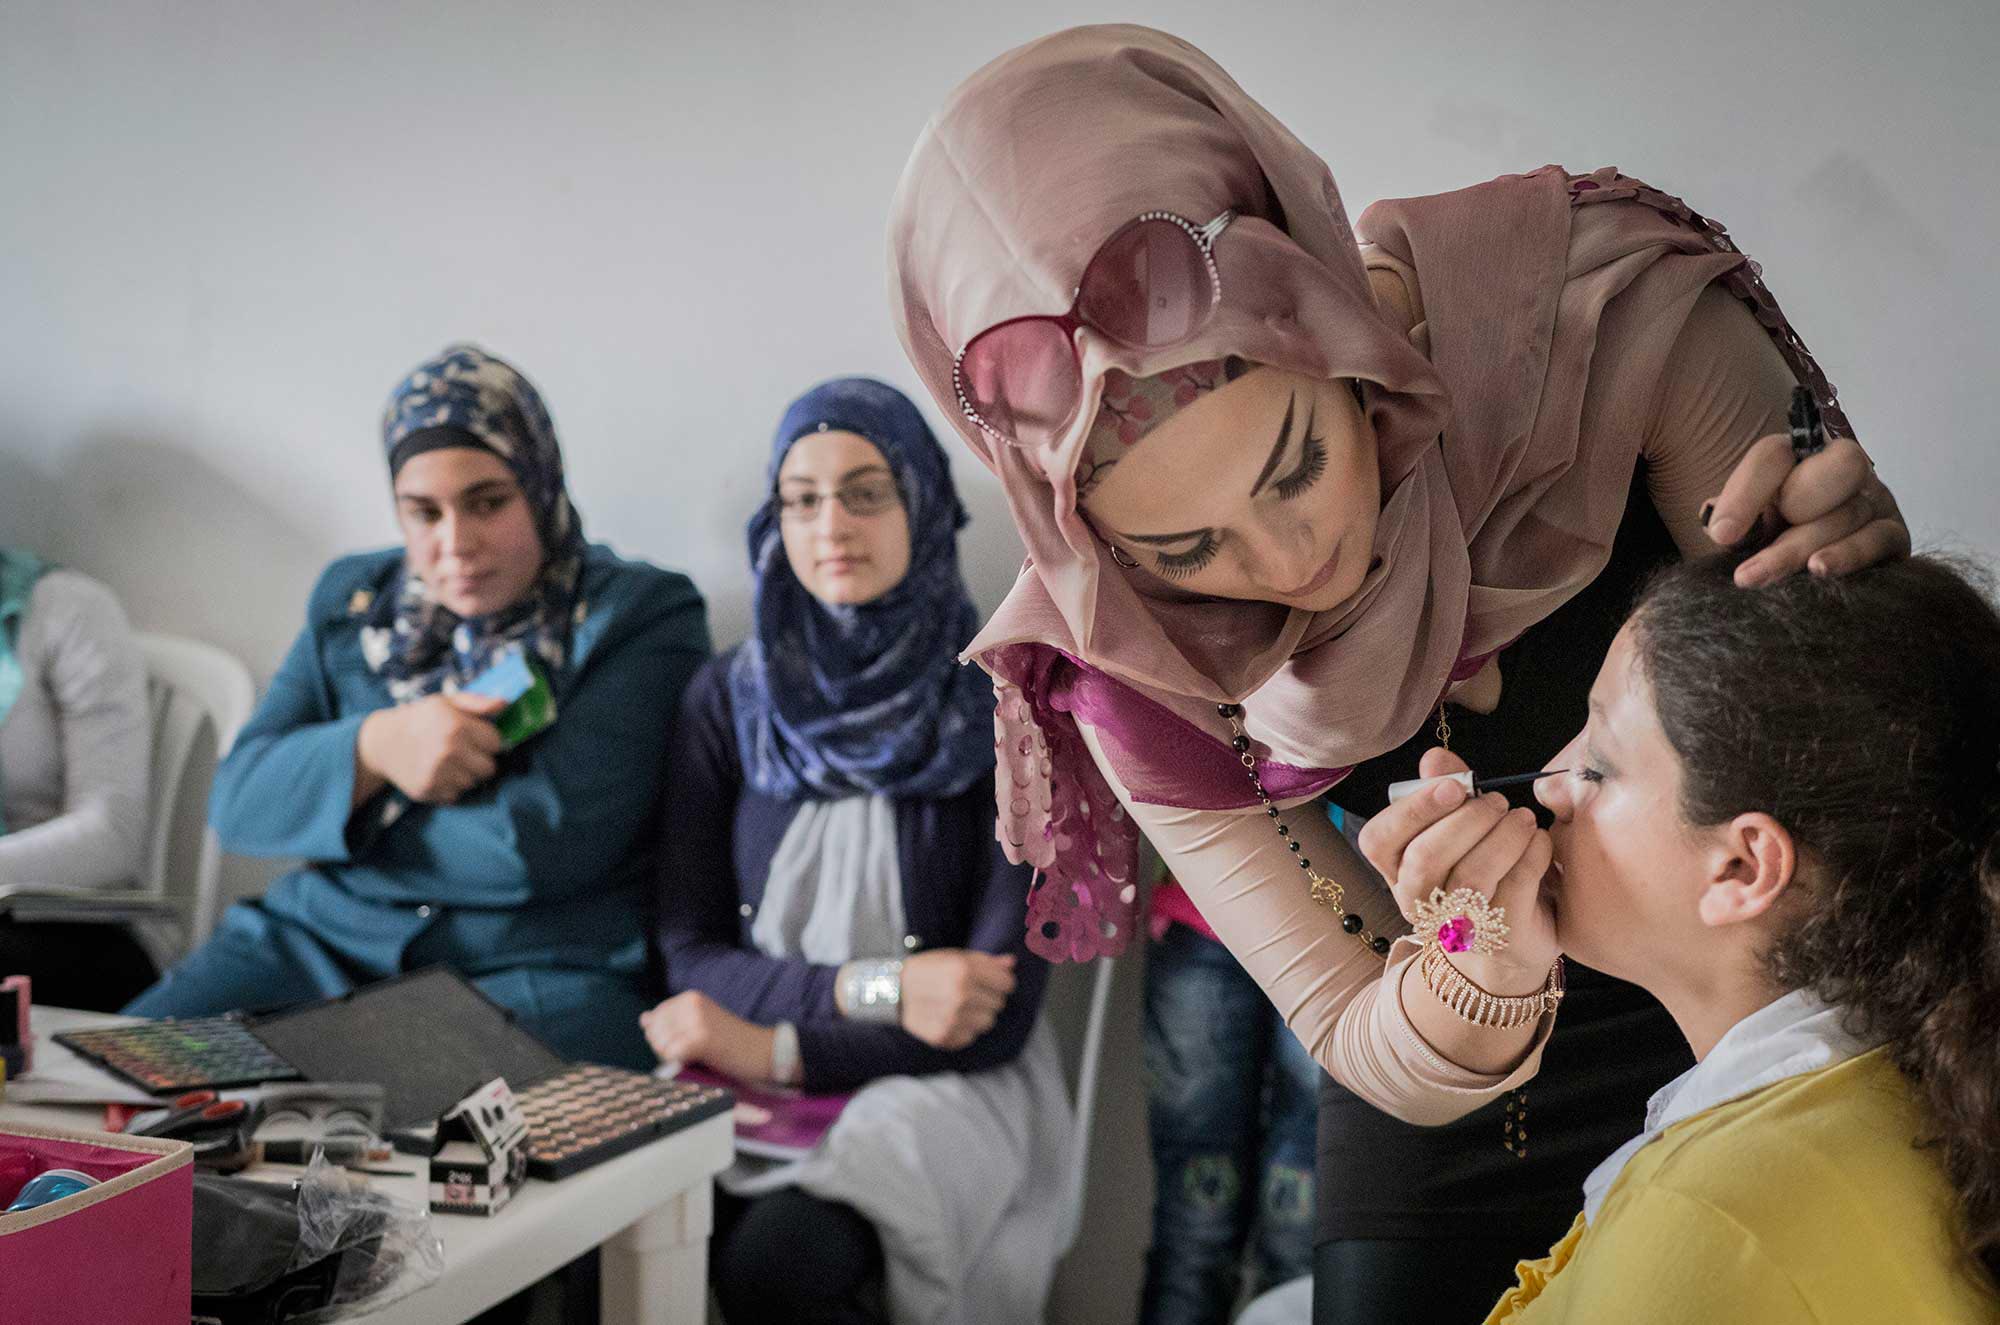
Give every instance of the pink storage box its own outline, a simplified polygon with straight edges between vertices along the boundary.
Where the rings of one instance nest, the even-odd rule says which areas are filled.
[[[192,1149],[188,1142],[24,1126],[0,1127],[0,1168],[22,1169],[25,1155],[37,1171],[67,1167],[100,1179],[99,1185],[35,1209],[0,1216],[0,1323],[22,1325],[187,1325],[191,1315]]]

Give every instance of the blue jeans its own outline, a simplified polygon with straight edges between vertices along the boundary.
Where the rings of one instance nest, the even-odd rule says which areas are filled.
[[[1247,973],[1221,944],[1177,923],[1148,948],[1144,1008],[1144,1039],[1156,1197],[1140,1316],[1141,1325],[1222,1325],[1239,1298],[1248,1253],[1254,1291],[1311,1271],[1315,1222],[1314,1173],[1318,1068]]]

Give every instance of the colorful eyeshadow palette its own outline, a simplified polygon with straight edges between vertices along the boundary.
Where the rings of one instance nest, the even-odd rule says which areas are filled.
[[[704,1120],[733,1110],[734,1098],[727,1089],[665,1080],[622,1069],[585,1064],[573,1066],[518,1093],[517,1100],[530,1125],[526,1146],[528,1175],[547,1180],[563,1178]]]
[[[117,1027],[56,1033],[54,1040],[154,1095],[173,1095],[197,1089],[219,1089],[301,1079],[300,1071],[257,1038],[241,1021],[226,1017],[164,1020]]]

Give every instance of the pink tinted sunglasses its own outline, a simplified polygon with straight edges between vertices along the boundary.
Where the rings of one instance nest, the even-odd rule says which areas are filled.
[[[997,439],[1020,444],[1025,434],[1040,438],[1057,436],[1074,420],[1083,392],[1082,368],[1074,332],[1084,325],[1130,348],[1160,349],[1190,339],[1208,322],[1220,298],[1221,284],[1212,244],[1237,215],[1230,208],[1202,226],[1165,211],[1146,212],[1119,229],[1097,250],[1084,270],[1069,310],[1059,316],[1029,315],[1002,322],[972,337],[954,360],[954,387],[965,416]]]

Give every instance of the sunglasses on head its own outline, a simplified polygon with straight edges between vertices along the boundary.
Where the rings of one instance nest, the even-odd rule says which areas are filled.
[[[1086,266],[1069,309],[1060,316],[1030,315],[1002,322],[974,336],[954,359],[954,385],[961,408],[971,421],[1000,440],[1016,444],[1056,437],[1071,424],[1080,406],[1084,386],[1075,330],[1084,325],[1129,348],[1161,349],[1190,339],[1209,321],[1220,298],[1221,284],[1212,244],[1237,215],[1230,208],[1202,226],[1165,211],[1148,211],[1125,225],[1102,244]]]

